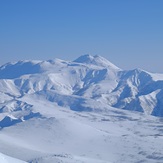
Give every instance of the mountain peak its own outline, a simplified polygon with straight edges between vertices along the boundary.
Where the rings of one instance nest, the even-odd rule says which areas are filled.
[[[103,67],[108,67],[113,69],[117,69],[120,70],[120,68],[119,68],[106,59],[101,56],[97,55],[91,56],[93,55],[86,54],[81,56],[75,60],[73,61],[76,62],[86,64],[91,64]]]
[[[82,55],[75,60],[74,61],[74,62],[83,63],[90,63],[94,58],[94,57],[88,54],[84,54],[86,55]]]

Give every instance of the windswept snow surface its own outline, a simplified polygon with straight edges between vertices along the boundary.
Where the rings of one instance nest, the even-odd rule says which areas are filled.
[[[23,161],[10,157],[5,155],[1,153],[0,154],[0,162],[3,163],[25,163],[27,162]]]
[[[13,63],[8,63],[0,67],[0,152],[6,155],[31,163],[82,163],[148,163],[162,163],[163,161],[163,102],[163,75],[153,74],[140,69],[124,71],[114,65],[101,56],[96,56],[84,55],[71,62],[58,59],[43,61],[21,61]],[[0,154],[0,163],[2,158],[8,157]]]

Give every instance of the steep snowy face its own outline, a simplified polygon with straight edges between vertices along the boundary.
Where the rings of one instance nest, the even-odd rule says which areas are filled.
[[[137,69],[134,70],[121,72],[120,79],[118,85],[114,91],[109,95],[108,95],[112,100],[111,96],[115,97],[116,95],[115,101],[112,106],[119,108],[122,108],[128,110],[133,110],[137,111],[144,112],[147,114],[151,114],[156,116],[163,116],[162,109],[162,104],[160,101],[160,97],[161,95],[160,90],[162,90],[163,86],[163,77],[162,80],[156,80],[156,74],[149,73],[143,70]]]
[[[153,74],[140,69],[125,71],[122,70],[117,67],[101,56],[84,55],[71,62],[58,59],[43,61],[22,61],[6,64],[0,67],[0,86],[1,90],[0,92],[1,96],[0,100],[1,112],[4,112],[5,108],[13,108],[13,102],[17,104],[14,107],[21,108],[21,98],[30,95],[35,95],[55,103],[60,106],[68,107],[73,110],[95,110],[90,107],[85,108],[90,104],[87,104],[90,100],[99,101],[106,107],[111,106],[128,110],[135,110],[158,116],[163,116],[162,107],[163,105],[161,101],[163,85],[163,75],[159,74]],[[26,105],[30,107],[30,104]]]

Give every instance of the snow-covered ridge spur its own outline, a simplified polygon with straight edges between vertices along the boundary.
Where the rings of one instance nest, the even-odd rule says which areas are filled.
[[[119,68],[101,56],[84,55],[73,61],[66,61],[58,59],[43,61],[20,61],[13,63],[8,63],[0,67],[0,113],[11,112],[17,110],[28,110],[32,106],[21,100],[29,95],[34,96],[38,96],[47,100],[55,103],[60,106],[68,107],[73,110],[80,111],[90,111],[94,110],[99,111],[104,111],[100,108],[95,107],[93,108],[89,107],[90,101],[95,101],[104,106],[107,111],[107,106],[110,106],[123,109],[143,112],[146,114],[151,114],[157,116],[163,116],[163,104],[162,100],[163,92],[163,74],[155,74],[139,69],[125,71]]]

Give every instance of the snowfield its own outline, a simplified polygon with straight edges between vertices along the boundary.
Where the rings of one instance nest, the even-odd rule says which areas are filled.
[[[0,162],[5,163],[17,163],[22,162],[17,160],[15,162],[14,158],[31,163],[127,163],[163,163],[163,104],[162,100],[163,94],[163,74],[154,74],[138,69],[126,71],[122,70],[111,63],[103,57],[97,56],[84,55],[73,61],[66,61],[58,59],[45,61],[21,61],[13,63],[8,63],[0,67],[0,149]]]
[[[25,163],[25,161],[23,161],[10,157],[5,155],[1,153],[0,154],[0,162],[3,163]]]

